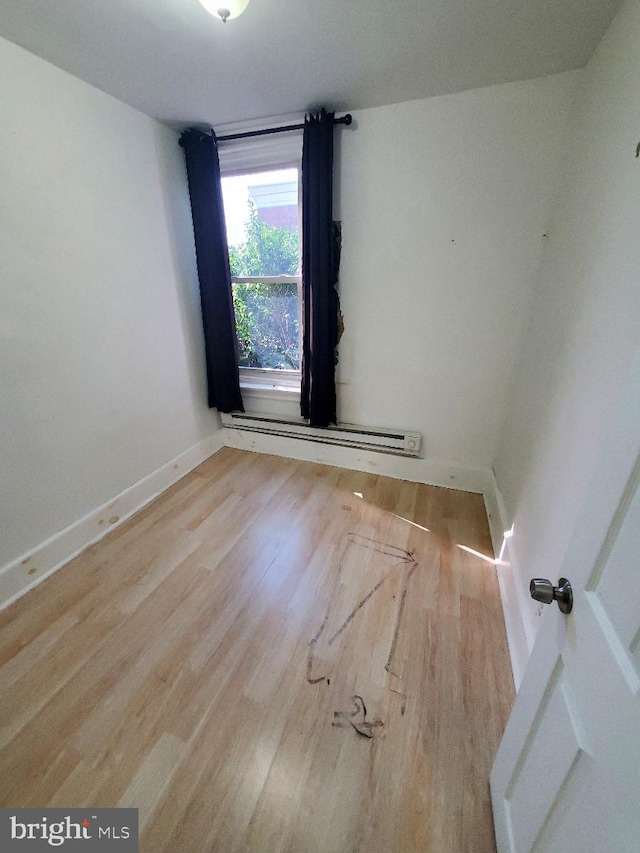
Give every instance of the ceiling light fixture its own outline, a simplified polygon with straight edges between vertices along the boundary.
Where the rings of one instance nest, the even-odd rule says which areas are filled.
[[[251,0],[199,0],[202,6],[211,14],[220,18],[225,24],[228,19],[235,18],[242,14]]]

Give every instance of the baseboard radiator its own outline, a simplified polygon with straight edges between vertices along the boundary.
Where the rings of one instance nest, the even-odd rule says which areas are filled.
[[[405,456],[420,456],[421,438],[420,433],[358,426],[350,424],[340,424],[322,428],[311,427],[302,419],[294,419],[255,413],[246,412],[225,414],[220,415],[224,426],[231,428],[286,437],[291,437],[315,442],[345,446]]]

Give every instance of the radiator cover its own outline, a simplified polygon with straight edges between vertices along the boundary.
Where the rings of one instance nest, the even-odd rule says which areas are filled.
[[[401,431],[342,423],[324,428],[311,427],[302,418],[295,419],[250,412],[240,413],[221,414],[223,426],[232,428],[317,442],[352,447],[405,456],[419,456],[422,438],[419,433],[412,431]]]

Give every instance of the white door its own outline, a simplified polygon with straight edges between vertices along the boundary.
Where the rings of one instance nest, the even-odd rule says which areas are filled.
[[[554,602],[546,608],[534,648],[490,777],[498,852],[505,853],[638,853],[640,849],[640,487],[640,370],[637,366],[618,411],[612,415],[613,428],[607,440],[562,567],[550,566],[548,576],[555,584],[562,575],[573,585],[574,603],[571,615],[563,615]]]

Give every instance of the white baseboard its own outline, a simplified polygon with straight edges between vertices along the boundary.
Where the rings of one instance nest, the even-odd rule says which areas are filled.
[[[530,653],[530,645],[527,639],[525,615],[520,589],[520,573],[515,554],[513,539],[504,534],[508,529],[506,508],[492,471],[491,473],[492,486],[484,494],[493,546],[496,557],[496,567],[515,688],[519,689]]]
[[[379,452],[326,444],[310,440],[259,433],[226,427],[222,429],[224,445],[235,448],[319,463],[421,483],[483,494],[488,488],[493,489],[493,475],[490,469],[460,466],[449,462],[434,461],[427,459],[401,456]]]
[[[118,526],[222,447],[222,431],[218,431],[190,448],[117,495],[110,501],[96,508],[74,523],[0,569],[0,611],[45,579],[87,547],[98,541],[111,530]]]

